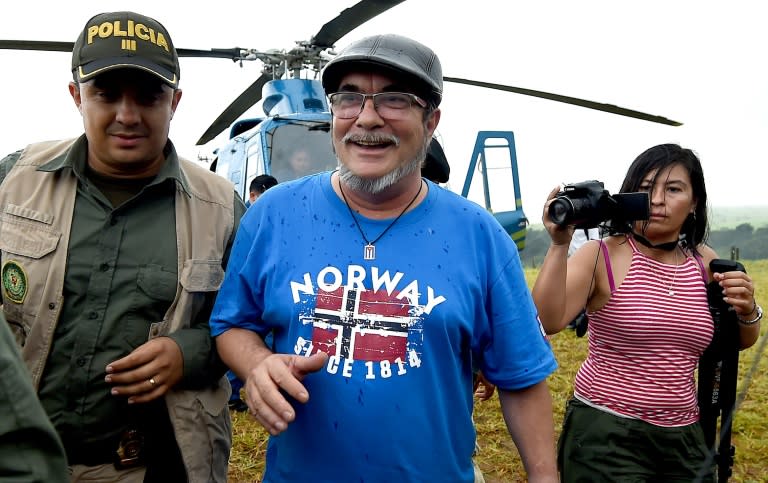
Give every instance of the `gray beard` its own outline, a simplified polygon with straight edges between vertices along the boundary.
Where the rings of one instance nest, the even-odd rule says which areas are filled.
[[[419,171],[426,157],[429,145],[429,140],[426,142],[412,160],[398,167],[392,171],[378,178],[364,178],[354,174],[344,164],[340,163],[339,173],[340,181],[344,182],[351,190],[374,195],[379,194],[414,172]]]

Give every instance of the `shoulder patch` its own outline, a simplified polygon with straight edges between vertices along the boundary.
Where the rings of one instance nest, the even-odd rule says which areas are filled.
[[[22,304],[27,294],[27,276],[23,268],[15,261],[11,260],[2,265],[2,280],[4,300]]]

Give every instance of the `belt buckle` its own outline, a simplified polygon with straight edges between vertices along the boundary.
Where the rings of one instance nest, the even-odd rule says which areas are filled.
[[[142,433],[135,429],[128,429],[121,434],[119,444],[115,454],[115,460],[114,465],[116,469],[120,470],[138,467],[144,465],[144,438]]]

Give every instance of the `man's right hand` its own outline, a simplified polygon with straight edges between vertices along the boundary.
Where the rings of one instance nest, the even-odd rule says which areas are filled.
[[[251,412],[256,418],[272,435],[277,435],[287,429],[288,424],[294,420],[295,412],[292,406],[282,394],[281,390],[300,403],[306,403],[309,399],[308,391],[301,382],[307,374],[318,371],[326,364],[328,356],[323,351],[308,357],[284,354],[273,354],[267,357],[251,371],[245,384],[247,403]]]

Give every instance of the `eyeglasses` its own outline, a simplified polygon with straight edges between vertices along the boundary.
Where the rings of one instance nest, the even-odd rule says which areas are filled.
[[[427,108],[427,102],[414,94],[399,92],[384,92],[373,94],[365,94],[354,92],[339,92],[328,95],[331,112],[339,119],[353,119],[359,116],[364,109],[365,101],[369,98],[373,100],[374,108],[382,118],[393,120],[405,119],[407,110],[415,104],[423,108]]]

